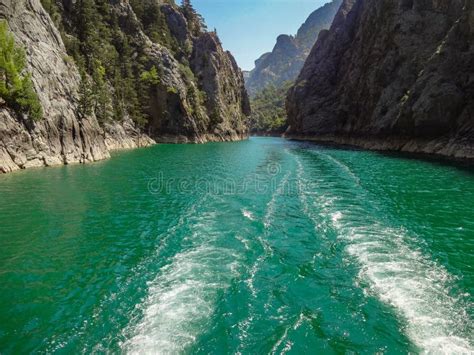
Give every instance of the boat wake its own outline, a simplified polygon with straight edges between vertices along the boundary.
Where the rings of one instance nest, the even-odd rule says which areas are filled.
[[[248,338],[251,326],[258,316],[255,314],[254,303],[258,296],[258,290],[255,286],[255,281],[258,273],[267,259],[272,257],[274,252],[271,246],[267,240],[274,216],[277,209],[278,198],[282,196],[289,181],[290,176],[290,172],[287,172],[276,187],[271,196],[270,201],[266,204],[265,213],[263,217],[263,223],[264,229],[263,233],[256,238],[261,249],[261,253],[257,258],[249,270],[249,275],[245,282],[250,292],[252,298],[248,304],[249,310],[249,316],[238,323],[240,346],[241,350],[246,344],[246,339]]]
[[[126,339],[121,345],[122,352],[133,354],[150,353],[180,353],[186,350],[195,343],[196,337],[207,330],[206,326],[215,309],[216,300],[220,291],[224,290],[230,285],[232,278],[237,277],[239,273],[239,255],[237,251],[222,245],[222,238],[215,224],[216,220],[215,212],[202,212],[190,217],[187,221],[193,231],[183,239],[183,250],[172,257],[166,266],[161,268],[155,279],[148,284],[148,296],[136,307],[140,308],[139,316],[131,322],[124,332]],[[177,233],[174,228],[173,234]]]
[[[359,180],[338,161],[333,158],[322,157],[317,162],[324,173],[324,179],[313,185],[317,194],[308,194],[307,189],[301,191],[301,201],[306,213],[311,217],[311,210],[316,210],[318,215],[312,219],[317,229],[331,228],[335,231],[339,239],[345,243],[347,254],[354,258],[360,266],[358,278],[358,286],[364,287],[369,295],[373,295],[392,307],[405,323],[405,332],[417,347],[427,353],[449,353],[470,354],[474,353],[474,349],[470,341],[469,326],[471,319],[466,310],[473,305],[468,304],[466,295],[453,296],[453,277],[442,267],[425,255],[410,242],[410,237],[402,227],[394,228],[379,220],[371,212],[372,208],[359,202],[370,198],[360,185]],[[311,180],[304,169],[304,164],[298,156],[294,155],[297,162],[299,179]],[[341,199],[341,195],[347,196],[349,191],[356,191],[353,204],[349,206],[347,197]],[[347,186],[347,192],[341,185],[341,181],[354,181]],[[349,179],[341,179],[341,174],[349,174]]]
[[[122,345],[122,349],[128,353],[177,353],[185,350],[194,343],[197,336],[205,331],[206,320],[210,318],[214,310],[215,299],[219,291],[228,287],[231,278],[237,276],[238,263],[229,259],[229,250],[207,246],[203,246],[176,255],[171,264],[164,268],[161,273],[151,284],[149,290],[149,295],[144,304],[143,319],[133,328],[133,336]]]

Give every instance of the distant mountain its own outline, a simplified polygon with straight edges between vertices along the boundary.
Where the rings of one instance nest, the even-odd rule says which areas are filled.
[[[250,95],[254,95],[261,90],[270,84],[278,86],[287,81],[292,81],[296,79],[317,38],[320,31],[330,27],[335,15],[341,4],[342,0],[333,0],[312,13],[298,31],[296,36],[286,35],[281,35],[277,38],[277,42],[272,52],[263,54],[260,58],[255,61],[255,68],[251,71],[246,79],[246,86]]]

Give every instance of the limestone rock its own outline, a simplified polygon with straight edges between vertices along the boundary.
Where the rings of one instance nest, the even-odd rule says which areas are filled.
[[[474,6],[471,0],[345,0],[330,30],[321,34],[287,99],[287,109],[290,127],[288,135],[355,144],[370,148],[435,153],[453,156],[473,157],[472,145],[474,141]]]
[[[6,172],[22,168],[56,164],[94,161],[109,157],[100,129],[94,117],[89,117],[79,121],[76,116],[77,92],[80,78],[75,66],[66,60],[67,56],[61,37],[47,14],[42,7],[39,0],[0,0],[0,18],[6,19],[17,43],[24,47],[27,57],[27,69],[31,73],[33,83],[44,111],[44,120],[38,123],[33,123],[26,117],[20,117],[5,106],[0,107],[1,128],[0,133],[0,171]]]
[[[228,137],[231,141],[236,136],[244,136],[248,134],[247,122],[247,118],[250,114],[250,106],[248,97],[245,89],[243,76],[235,60],[231,54],[223,50],[219,40],[215,33],[206,33],[195,39],[193,53],[191,59],[191,66],[201,85],[201,87],[207,98],[206,107],[210,120],[207,129],[207,133],[212,133],[219,137]]]
[[[245,139],[248,134],[247,122],[250,108],[242,74],[231,54],[224,51],[216,34],[203,31],[192,31],[180,8],[171,1],[157,1],[170,34],[178,46],[177,52],[159,43],[153,42],[144,32],[142,24],[134,12],[128,0],[110,0],[109,5],[120,29],[131,41],[130,45],[133,49],[132,61],[139,55],[147,57],[149,68],[154,66],[159,70],[160,82],[150,99],[150,121],[140,129],[133,123],[133,117],[127,115],[120,121],[103,122],[99,124],[94,114],[80,118],[78,114],[80,78],[78,69],[67,53],[60,34],[50,17],[43,8],[39,0],[0,0],[0,18],[6,19],[17,43],[26,50],[27,69],[30,74],[44,112],[44,119],[36,123],[23,115],[16,113],[1,100],[0,105],[0,173],[28,167],[90,162],[108,158],[110,150],[130,148],[149,145],[160,139],[179,142],[200,142]],[[66,29],[74,26],[74,0],[57,0],[57,5]],[[74,39],[72,34],[65,32],[64,37]]]

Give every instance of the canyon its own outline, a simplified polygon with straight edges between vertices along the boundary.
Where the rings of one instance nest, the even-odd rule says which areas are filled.
[[[26,114],[17,110],[4,100],[0,100],[0,172],[7,172],[32,167],[91,162],[108,158],[111,150],[146,146],[159,142],[188,142],[227,141],[245,139],[248,134],[247,122],[250,108],[242,73],[231,54],[224,50],[216,33],[207,31],[202,20],[190,5],[180,7],[172,1],[147,1],[136,3],[136,7],[144,6],[147,11],[153,10],[155,18],[147,19],[145,10],[140,19],[129,1],[95,2],[87,0],[81,2],[65,1],[47,2],[48,13],[38,0],[0,0],[0,18],[6,21],[16,43],[26,53],[26,67],[41,105],[43,116],[41,120],[34,120]],[[158,36],[153,27],[159,28]]]

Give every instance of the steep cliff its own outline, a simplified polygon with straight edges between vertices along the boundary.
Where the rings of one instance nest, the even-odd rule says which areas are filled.
[[[284,35],[279,36],[272,52],[263,54],[260,58],[255,61],[255,67],[249,74],[246,84],[247,89],[251,95],[255,95],[259,91],[269,85],[279,86],[287,81],[293,81],[297,77],[321,30],[329,28],[340,5],[343,0],[333,0],[312,13],[298,31],[296,36]]]
[[[79,75],[75,67],[63,60],[66,53],[59,34],[38,1],[1,0],[0,5],[0,13],[7,21],[17,40],[26,50],[28,71],[30,72],[44,112],[44,119],[40,122],[35,123],[10,109],[4,102],[0,106],[0,171],[5,172],[27,167],[99,160],[109,156],[101,131],[94,117],[89,117],[79,120],[75,114],[78,98]]]
[[[243,75],[231,54],[223,50],[220,40],[214,32],[207,32],[199,15],[191,8],[187,10],[176,6],[173,1],[156,2],[152,0],[136,1],[132,8],[125,1],[111,7],[112,13],[118,12],[118,22],[121,28],[121,32],[128,36],[130,44],[140,58],[145,69],[157,68],[158,80],[151,88],[149,99],[145,104],[149,109],[146,113],[149,117],[146,130],[156,140],[168,142],[196,142],[237,140],[245,138],[248,133],[247,123],[250,112],[250,106],[244,83]],[[156,30],[167,33],[168,40],[159,39],[149,40],[155,36],[153,30],[145,30],[150,10],[158,13],[163,22]],[[137,5],[145,4],[144,13],[135,20],[135,13]],[[145,7],[151,5],[151,9]]]
[[[172,1],[135,1],[136,9],[127,0],[43,0],[45,10],[39,0],[0,0],[0,19],[5,19],[16,41],[26,52],[26,70],[30,75],[43,110],[43,118],[35,121],[0,98],[0,173],[27,167],[95,161],[109,157],[109,150],[149,145],[156,141],[193,142],[233,140],[245,138],[247,134],[247,119],[250,109],[242,74],[230,53],[224,51],[216,35],[205,30],[202,20],[192,7],[178,6]]]
[[[474,157],[474,3],[469,0],[345,0],[330,30],[321,33],[294,86],[289,92],[287,99],[287,111],[290,125],[289,136],[356,145],[373,149],[432,153],[458,157]]]

